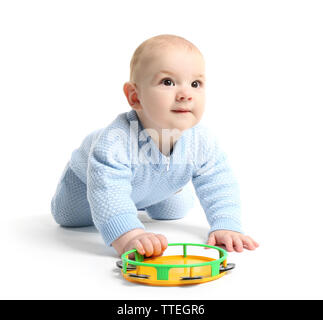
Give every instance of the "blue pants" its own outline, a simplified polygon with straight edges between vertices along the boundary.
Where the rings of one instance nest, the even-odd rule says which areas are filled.
[[[87,198],[87,187],[75,174],[67,164],[61,177],[54,196],[53,197],[51,203],[51,212],[56,222],[60,225],[66,227],[82,227],[94,225],[89,204]],[[140,210],[145,210],[152,219],[163,220],[182,219],[194,205],[194,199],[192,191],[187,184],[178,192],[174,194],[169,198],[158,203]]]

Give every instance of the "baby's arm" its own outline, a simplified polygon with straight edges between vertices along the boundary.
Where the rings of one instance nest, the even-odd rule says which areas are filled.
[[[239,188],[237,182],[232,173],[227,161],[226,157],[216,144],[215,138],[210,135],[210,138],[201,142],[201,150],[199,158],[195,165],[195,169],[192,180],[196,193],[205,212],[206,216],[211,228],[210,231],[221,230],[229,230],[242,233],[240,217],[240,205]]]
[[[87,197],[91,210],[93,221],[107,246],[110,246],[116,240],[131,231],[137,229],[144,231],[144,226],[137,216],[137,208],[131,196],[132,190],[132,181],[133,175],[127,147],[123,143],[122,135],[120,130],[110,130],[106,129],[99,137],[92,147],[89,156],[87,174]],[[124,247],[118,246],[119,251]]]
[[[243,234],[242,231],[240,217],[240,209],[239,188],[228,164],[225,155],[218,147],[215,138],[211,135],[205,132],[201,145],[203,151],[198,154],[200,155],[199,162],[196,163],[195,171],[192,179],[197,195],[204,210],[211,228],[208,238],[208,244],[225,247],[229,251],[235,251],[240,252],[245,248],[252,250],[259,246],[252,238]],[[208,139],[204,138],[208,135]]]
[[[167,247],[167,240],[164,236],[160,234],[148,233],[141,229],[134,229],[124,234],[112,243],[112,245],[121,257],[123,253],[136,248],[139,254],[147,256],[147,257],[152,256],[157,256],[161,255]]]
[[[92,147],[89,154],[87,174],[87,196],[91,210],[93,221],[107,245],[112,245],[118,253],[120,255],[132,249],[137,249],[140,254],[148,256],[160,256],[167,247],[167,239],[161,235],[145,232],[144,226],[137,216],[137,209],[131,197],[132,189],[132,173],[129,149],[129,145],[123,143],[128,141],[121,130],[106,129],[99,137]]]

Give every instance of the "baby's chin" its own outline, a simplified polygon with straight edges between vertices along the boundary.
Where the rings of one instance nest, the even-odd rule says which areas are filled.
[[[177,130],[182,132],[191,128],[197,124],[197,121],[194,121],[186,119],[187,120],[182,120],[172,121],[172,123],[167,126],[169,129],[173,130]]]

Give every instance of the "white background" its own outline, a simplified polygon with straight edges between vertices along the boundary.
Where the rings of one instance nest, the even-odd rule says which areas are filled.
[[[323,31],[323,5],[321,1],[190,1],[66,1],[12,1],[0,2],[0,56],[1,156],[0,299],[160,299],[279,299],[322,298],[322,226],[323,220],[322,185]],[[128,80],[130,58],[136,47],[147,38],[164,33],[176,34],[186,38],[198,46],[205,56],[207,69],[207,104],[203,123],[212,129],[230,160],[231,165],[240,182],[244,230],[261,244],[257,250],[229,254],[229,261],[237,263],[236,269],[219,280],[196,286],[165,288],[140,286],[126,282],[115,268],[117,256],[113,249],[106,247],[95,229],[62,229],[55,224],[50,213],[50,202],[62,171],[72,152],[89,132],[107,125],[120,113],[130,111],[122,91],[123,83]],[[152,222],[142,215],[148,230],[165,234],[170,242],[205,242],[208,226],[199,202],[183,221]]]

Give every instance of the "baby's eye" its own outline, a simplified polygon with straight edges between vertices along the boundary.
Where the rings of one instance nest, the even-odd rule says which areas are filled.
[[[171,86],[172,84],[175,85],[173,81],[169,79],[164,79],[163,78],[162,83],[167,86]]]
[[[192,82],[191,86],[195,88],[199,87],[199,85],[200,87],[202,83],[201,82],[197,80],[197,81]]]

